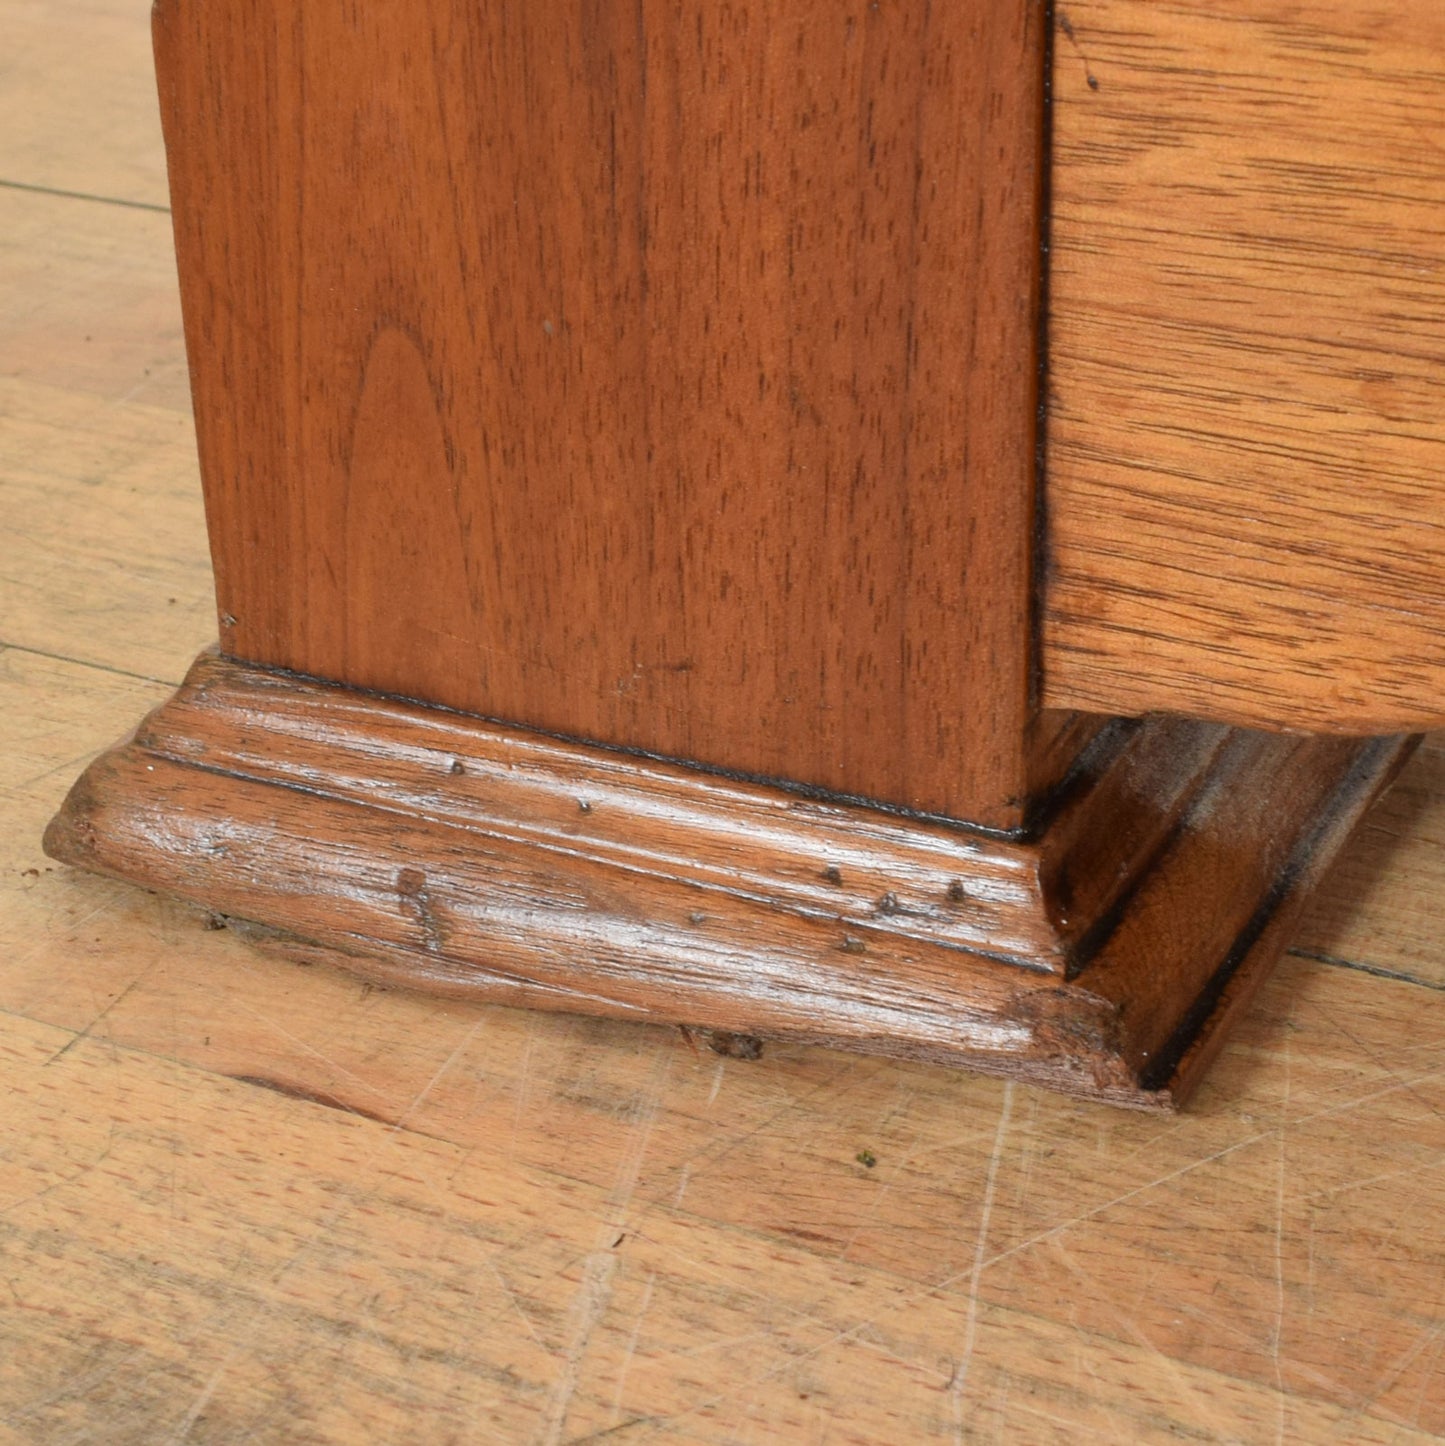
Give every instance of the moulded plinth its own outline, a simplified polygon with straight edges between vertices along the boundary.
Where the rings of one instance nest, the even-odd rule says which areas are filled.
[[[1413,742],[1278,736],[1168,719],[1109,725],[1086,751],[1031,837],[1015,838],[592,746],[203,654],[178,692],[81,776],[45,836],[52,857],[183,897],[261,928],[285,951],[314,958],[316,950],[369,977],[448,995],[797,1040],[982,1069],[1121,1104],[1167,1108],[1188,1094],[1236,1011],[1282,948],[1308,891]]]

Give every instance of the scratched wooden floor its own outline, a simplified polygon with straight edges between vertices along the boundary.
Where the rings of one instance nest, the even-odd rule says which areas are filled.
[[[269,962],[181,906],[49,865],[40,831],[79,766],[160,698],[214,631],[143,0],[0,0],[0,799],[0,1438],[7,1442],[678,1442],[1417,1441],[1445,1435],[1445,1055],[1445,747],[1426,748],[1356,840],[1299,941],[1184,1118],[1143,1119],[997,1082],[800,1048],[774,1048],[757,1064],[695,1055],[677,1032],[456,1006],[367,988],[337,973]]]

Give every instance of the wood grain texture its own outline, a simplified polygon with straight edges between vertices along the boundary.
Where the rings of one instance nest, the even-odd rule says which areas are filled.
[[[161,1],[155,26],[194,389],[227,653],[589,739],[1009,828],[1023,822],[1030,788],[1031,620],[1044,8],[1037,0],[930,7],[753,0],[746,3],[491,7],[437,0],[404,8]]]
[[[196,486],[194,437],[188,418],[168,409],[104,401],[79,388],[37,385],[25,379],[0,378],[0,479],[6,488],[5,535],[10,552],[0,570],[0,642],[174,682],[183,672],[186,654],[214,636],[214,593],[205,550],[205,526]],[[84,589],[74,585],[78,576],[90,580]]]
[[[1301,958],[1287,959],[1232,1037],[1189,1113],[1161,1122],[948,1070],[777,1043],[756,1064],[694,1054],[675,1030],[486,1007],[369,987],[332,970],[272,962],[175,902],[46,863],[36,842],[71,760],[160,696],[155,686],[11,651],[0,659],[0,1019],[8,1126],[0,1159],[0,1234],[9,1285],[0,1319],[0,1435],[29,1441],[68,1431],[141,1446],[197,1415],[195,1431],[351,1442],[405,1436],[421,1410],[434,1437],[463,1440],[472,1417],[513,1422],[520,1440],[566,1440],[644,1417],[631,1433],[693,1444],[830,1434],[881,1443],[998,1436],[1051,1441],[1270,1440],[1425,1442],[1445,1431],[1437,1298],[1445,1273],[1439,1128],[1443,1015],[1418,986]],[[1420,910],[1442,889],[1439,802],[1431,792],[1411,837]],[[1357,918],[1364,964],[1392,961],[1391,914]],[[1402,787],[1433,768],[1433,752],[1407,768]]]
[[[0,1172],[12,1211],[19,1306],[1,1319],[0,1394],[18,1439],[93,1434],[135,1446],[157,1433],[343,1442],[406,1438],[420,1413],[432,1438],[465,1441],[480,1422],[515,1441],[569,1441],[606,1431],[715,1446],[740,1439],[940,1440],[1017,1431],[1032,1441],[1246,1439],[1280,1422],[1299,1439],[1417,1446],[1440,1417],[1436,1378],[1412,1359],[1379,1402],[1352,1403],[1419,1339],[1331,1274],[1325,1296],[1372,1333],[1369,1365],[1347,1364],[1310,1315],[1302,1244],[1312,1216],[1308,1193],[1354,1183],[1310,1153],[1348,1127],[1374,1127],[1386,1140],[1360,1158],[1389,1168],[1411,1158],[1409,1131],[1420,1119],[1394,1096],[1321,1123],[1280,1115],[1252,1133],[1218,1124],[1148,1155],[1143,1131],[1093,1132],[1089,1152],[1066,1150],[1067,1129],[1090,1126],[1047,1102],[948,1095],[917,1066],[903,1075],[916,1094],[900,1124],[931,1161],[892,1169],[892,1193],[954,1213],[942,1254],[894,1267],[840,1258],[813,1237],[866,1224],[887,1184],[852,1160],[858,1129],[805,1136],[832,1123],[817,1102],[829,1083],[801,1058],[767,1103],[786,1118],[749,1140],[744,1121],[767,1122],[746,1066],[724,1076],[716,1105],[706,1103],[714,1071],[693,1069],[680,1042],[656,1040],[641,1084],[610,1129],[600,1106],[585,1115],[621,1146],[600,1181],[570,1179],[565,1162],[513,1162],[473,1125],[438,1139],[102,1039],[22,1021],[7,1030],[3,1053],[19,1147]],[[1203,1246],[1220,1208],[1235,1210],[1271,1241],[1273,1200],[1259,1178],[1283,1143],[1293,1172],[1288,1203],[1286,1394],[1268,1383],[1271,1289]],[[1327,1236],[1321,1261],[1346,1268],[1391,1232],[1380,1189],[1313,1208],[1316,1226],[1367,1231],[1355,1251]],[[1147,1261],[1172,1263],[1170,1283],[1142,1291],[1145,1266],[1127,1256],[1137,1216],[1110,1203],[1133,1187],[1177,1222]],[[461,1052],[444,1073],[452,1091],[497,1080],[489,1049],[454,1018],[432,1028]],[[731,1154],[692,1160],[699,1196],[677,1191],[671,1112]],[[792,1227],[767,1192],[805,1161],[813,1190]],[[769,1223],[725,1225],[712,1216],[728,1191],[764,1205]],[[977,1139],[929,1127],[923,1103],[966,1110]],[[1009,1206],[987,1214],[964,1199],[990,1180]],[[1050,1290],[1077,1300],[1075,1324],[1039,1307]],[[616,1050],[602,1031],[567,1057],[584,1072],[583,1046]],[[1063,1173],[1063,1155],[1096,1159],[1082,1178]],[[1412,1243],[1407,1259],[1437,1271],[1439,1255]],[[992,1268],[973,1291],[980,1234]],[[1220,1318],[1248,1326],[1249,1337],[1221,1340]],[[833,1196],[832,1221],[817,1218],[821,1191]],[[1322,1032],[1319,1016],[1304,1012],[1299,1031]],[[1200,1160],[1210,1141],[1226,1155],[1214,1166]],[[1211,1281],[1191,1284],[1181,1255]],[[1171,1361],[1153,1341],[1179,1342]]]
[[[1445,826],[1445,748],[1433,741],[1364,823],[1361,834],[1319,891],[1293,946],[1307,957],[1351,964],[1362,960],[1388,977],[1416,983],[1430,990],[1445,992],[1445,964],[1438,951],[1441,912],[1435,902]]]
[[[316,943],[362,973],[448,995],[794,1039],[965,1064],[1125,1104],[1166,1107],[1189,1092],[1216,1046],[1215,1030],[1243,1004],[1278,951],[1313,882],[1406,751],[1403,739],[1365,745],[1275,738],[1169,721],[1146,725],[1084,760],[1064,805],[1033,844],[997,840],[556,740],[204,655],[176,697],[82,775],[45,837],[50,856],[169,891],[292,938],[307,959]]]
[[[86,664],[0,650],[0,1441],[153,1446],[159,1441],[484,1441],[494,1421],[521,1443],[586,1438],[715,1446],[784,1441],[1088,1443],[1275,1440],[1412,1446],[1445,1436],[1440,1300],[1445,1278],[1445,1089],[1440,912],[1445,896],[1445,752],[1428,743],[1354,837],[1297,937],[1338,962],[1288,955],[1235,1030],[1189,1111],[1165,1122],[952,1070],[779,1043],[754,1064],[691,1051],[676,1030],[448,1001],[265,958],[187,905],[46,861],[38,840],[75,770],[167,691],[114,672],[145,656],[173,683],[215,624],[113,589],[109,505],[34,513],[49,488],[69,497],[71,406],[58,350],[48,384],[28,394],[50,447],[0,446],[0,516],[34,520],[9,541],[3,574],[29,580],[0,609],[10,622],[89,616]],[[132,405],[96,409],[89,445],[133,455],[123,474],[141,525],[124,544],[135,575],[205,575],[205,542],[177,453],[138,446]],[[149,83],[108,88],[104,73],[75,72],[86,106],[34,111],[78,126],[43,138],[51,176],[72,185],[140,124],[115,97],[154,101]],[[92,375],[82,329],[64,302],[129,285],[126,248],[63,246],[45,288],[79,376]],[[43,97],[59,85],[25,67],[52,61],[58,47],[16,47],[1,80]],[[0,345],[21,371],[35,353],[4,341],[36,293],[14,294],[0,272]],[[67,5],[0,0],[0,33],[44,9],[63,21]],[[130,329],[114,345],[120,370],[150,365],[145,335]],[[113,0],[144,36],[145,0]],[[36,474],[19,499],[8,490],[18,461]],[[133,212],[112,207],[114,236]]]
[[[214,589],[207,555],[170,222],[164,214],[67,195],[42,194],[0,186],[0,281],[5,307],[0,345],[0,476],[6,556],[0,568],[0,643],[90,662],[177,683],[194,653],[216,636]],[[17,165],[28,157],[72,191],[92,183],[91,167],[122,172],[135,134],[159,129],[154,116],[129,118],[137,92],[154,108],[149,78],[141,90],[108,71],[92,77],[91,100],[113,150],[97,149],[89,127],[56,152],[44,129],[6,131],[5,158]],[[9,75],[23,94],[39,86],[25,75],[46,74],[59,44],[36,45]],[[103,125],[109,96],[125,98],[115,126]],[[100,33],[123,29],[120,0],[116,1]],[[73,30],[68,11],[56,20],[57,34]],[[41,127],[51,112],[40,111],[31,122]]]
[[[1160,709],[1262,726],[1372,734],[1435,726],[1445,717],[1445,427],[1438,396],[1445,365],[1445,164],[1445,11],[1433,0],[1347,4],[1251,0],[1216,8],[1174,1],[1072,0],[1059,7],[1055,46],[1048,521],[1044,638],[1045,698],[1055,704],[1132,714]]]
[[[75,198],[0,187],[0,275],[13,298],[7,318],[4,377],[90,394],[109,404],[167,408],[190,416],[191,409],[171,227],[166,214],[97,202],[77,204]]]

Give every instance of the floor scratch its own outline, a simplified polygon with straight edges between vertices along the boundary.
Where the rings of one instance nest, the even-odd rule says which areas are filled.
[[[359,1163],[363,1173],[376,1164],[384,1142],[407,1135],[407,1122],[470,1044],[488,1016],[481,1014],[471,1025],[394,1122],[383,1127],[376,1142]],[[170,1446],[181,1446],[229,1370],[252,1348],[270,1313],[272,1307],[262,1309],[248,1329],[234,1342],[230,1351],[216,1367],[172,1437]],[[356,1196],[348,1193],[328,1212],[314,1222],[314,1227],[276,1271],[270,1282],[273,1289],[296,1269],[326,1239],[332,1236],[340,1224],[357,1206]],[[255,1016],[289,1038],[297,1038],[258,1011],[250,1010]]]
[[[58,938],[69,936],[73,938],[99,918],[116,911],[121,901],[112,890],[107,887],[107,895],[100,903],[77,919],[64,923],[56,935],[42,934],[28,951],[10,960],[10,968],[17,970],[29,966],[32,961],[43,957],[54,948]],[[107,886],[108,881],[89,879],[86,887]]]
[[[648,1081],[635,1116],[635,1124],[627,1150],[622,1157],[601,1217],[594,1247],[585,1258],[582,1277],[568,1312],[570,1327],[561,1370],[554,1387],[551,1402],[538,1439],[542,1446],[556,1446],[562,1439],[584,1359],[594,1331],[607,1312],[619,1258],[616,1249],[628,1225],[627,1219],[662,1098],[672,1058],[671,1049],[655,1049]]]
[[[116,1126],[112,1123],[106,1145],[94,1159],[86,1162],[68,1175],[24,1196],[0,1205],[0,1215],[4,1215],[49,1195],[89,1175],[109,1157],[115,1147]]]
[[[657,1272],[649,1271],[632,1330],[630,1334],[618,1372],[612,1407],[613,1424],[618,1425],[622,1422],[623,1406],[623,1395],[627,1376],[637,1345],[644,1321],[651,1302]]]
[[[186,1440],[197,1421],[214,1395],[226,1372],[242,1352],[243,1346],[238,1343],[216,1367],[202,1387],[171,1439],[171,1446],[178,1446]]]
[[[141,984],[147,976],[143,975],[135,979],[123,990],[97,1013],[85,1026],[68,1040],[45,1061],[41,1068],[48,1067],[67,1054],[80,1043],[91,1036],[95,1028]]]
[[[268,1014],[256,1008],[238,995],[233,999],[236,1007],[243,1009],[260,1023],[313,1057],[332,1071],[380,1099],[389,1102],[390,1095],[344,1066],[338,1061],[289,1030]],[[442,1068],[442,1073],[455,1057],[455,1051]],[[437,1075],[427,1086],[428,1091],[436,1082]],[[406,1118],[403,1114],[397,1126]]]
[[[1109,1310],[1123,1339],[1131,1340],[1153,1357],[1158,1367],[1172,1379],[1181,1398],[1188,1401],[1190,1412],[1199,1425],[1207,1427],[1209,1441],[1226,1441],[1230,1439],[1229,1422],[1217,1413],[1210,1392],[1193,1379],[1181,1361],[1160,1348],[1136,1320],[1109,1301]],[[1076,1290],[1092,1299],[1108,1301],[1108,1293],[1092,1275],[1079,1264],[1063,1236],[1049,1243],[1050,1253],[1076,1282]],[[1253,1338],[1244,1331],[1232,1326],[1243,1340],[1253,1345]]]
[[[957,1441],[965,1440],[964,1402],[977,1333],[978,1299],[999,1172],[1014,1099],[1014,1083],[1010,1081],[1004,1084],[1000,1114],[987,1170],[972,1271],[968,1292],[963,1343],[950,1386],[950,1402]]]
[[[1276,1442],[1282,1446],[1285,1440],[1287,1398],[1285,1394],[1282,1363],[1282,1348],[1286,1308],[1284,1261],[1285,1202],[1287,1174],[1287,1135],[1290,1111],[1292,1058],[1290,1034],[1293,1027],[1292,1011],[1284,1022],[1283,1049],[1283,1095],[1277,1141],[1276,1200],[1274,1242],[1275,1284],[1276,1288],[1275,1319],[1271,1335],[1271,1352],[1276,1392]]]

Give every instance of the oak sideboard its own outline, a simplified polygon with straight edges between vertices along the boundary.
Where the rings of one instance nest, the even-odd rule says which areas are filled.
[[[55,857],[185,897],[241,922],[265,946],[445,994],[686,1025],[728,1050],[779,1037],[950,1062],[1146,1108],[1182,1101],[1284,943],[1311,888],[1420,732],[1445,721],[1445,11],[1433,1],[958,0],[732,0],[347,3],[157,0],[155,39],[199,448],[218,598],[218,640],[172,698],[84,772],[46,836]]]

